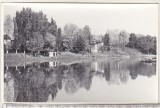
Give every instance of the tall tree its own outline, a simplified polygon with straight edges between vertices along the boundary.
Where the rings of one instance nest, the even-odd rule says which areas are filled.
[[[58,49],[58,51],[61,51],[62,49],[62,32],[61,28],[58,28],[58,32],[56,38],[56,45]]]
[[[79,27],[77,25],[73,24],[66,24],[64,28],[64,30],[63,34],[64,32],[63,37],[67,42],[68,40],[70,50],[72,50],[73,47],[75,42],[77,39],[77,34],[79,30]]]
[[[108,33],[106,33],[103,38],[104,47],[105,46],[109,46],[110,42],[110,38]]]
[[[137,39],[137,36],[133,33],[131,33],[130,36],[128,46],[132,48],[135,48],[136,43]]]
[[[35,51],[39,53],[40,49],[41,51],[42,49],[43,48],[45,43],[43,37],[43,35],[39,32],[34,32],[33,34],[33,38],[31,38],[30,42],[29,40],[28,49],[34,51]]]
[[[83,29],[83,35],[85,39],[85,43],[87,48],[85,48],[89,50],[90,53],[91,51],[91,40],[92,42],[91,30],[89,26],[87,24]]]
[[[15,40],[17,41],[13,41],[13,49],[16,49],[16,53],[18,48],[19,50],[19,45],[20,41],[19,43],[20,40],[16,38],[18,38],[18,33],[17,24],[15,20],[15,18],[13,18],[14,24],[14,35],[13,33],[14,40]]]
[[[5,17],[4,24],[4,32],[5,36],[7,34],[11,39],[13,37],[14,29],[14,23],[10,15],[6,15]]]
[[[78,32],[77,31],[77,36],[74,43],[74,49],[76,53],[78,53],[84,51],[85,51],[86,46],[85,39],[83,35],[83,32],[80,28]]]
[[[56,22],[52,19],[54,18],[51,18],[51,22],[49,30],[55,37],[57,34],[57,27]]]
[[[20,48],[22,49],[20,50],[26,50],[28,45],[27,44],[31,42],[34,42],[33,39],[35,39],[35,37],[38,37],[34,34],[40,34],[40,37],[42,34],[42,38],[44,42],[44,38],[46,35],[48,24],[48,18],[47,20],[45,13],[44,15],[42,11],[38,12],[35,12],[30,9],[32,8],[24,8],[20,11],[17,11],[16,13],[15,22],[17,26],[16,28],[18,32],[19,33],[15,33],[19,35],[15,35],[15,40],[13,40],[17,42],[16,43],[20,46],[24,46]],[[35,43],[31,43],[33,44]]]
[[[45,45],[47,46],[44,46],[50,49],[56,49],[56,37],[52,34],[47,32],[45,38]]]
[[[126,39],[127,37],[127,32],[123,30],[124,31],[120,31],[119,35],[118,33],[119,39],[119,47],[123,48],[121,49],[124,50],[125,46],[127,43]]]
[[[118,38],[119,30],[117,29],[115,30],[107,30],[107,34],[109,34],[110,38],[110,45],[115,46],[113,47],[118,47],[119,43],[119,36]]]

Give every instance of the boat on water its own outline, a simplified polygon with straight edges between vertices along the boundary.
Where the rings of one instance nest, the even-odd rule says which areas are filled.
[[[150,63],[156,62],[156,58],[146,58],[148,59],[141,60],[141,62]]]

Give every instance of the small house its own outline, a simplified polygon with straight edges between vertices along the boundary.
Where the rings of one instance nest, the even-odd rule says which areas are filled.
[[[57,55],[57,52],[53,51],[49,51],[49,57],[57,57],[58,53]]]

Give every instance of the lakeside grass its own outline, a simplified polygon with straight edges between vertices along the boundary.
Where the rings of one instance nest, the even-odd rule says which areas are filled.
[[[4,59],[4,64],[8,66],[20,66],[28,64],[35,62],[40,62],[38,63],[45,62],[56,61],[61,63],[64,64],[71,64],[79,62],[95,61],[104,60],[122,59],[140,58],[144,58],[150,56],[150,57],[154,57],[157,55],[151,55],[143,54],[138,51],[134,49],[135,50],[128,48],[123,49],[125,50],[120,50],[118,51],[115,49],[112,50],[107,52],[101,53],[102,52],[95,53],[77,54],[69,52],[62,52],[56,57],[46,57],[42,56],[34,57],[30,55],[26,55],[22,53],[14,54],[16,53],[5,54]]]

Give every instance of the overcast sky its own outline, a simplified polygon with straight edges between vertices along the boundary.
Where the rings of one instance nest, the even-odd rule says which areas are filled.
[[[63,28],[66,23],[73,23],[79,26],[80,27],[84,27],[85,25],[89,25],[91,29],[92,34],[100,34],[104,35],[108,29],[114,29],[125,30],[130,33],[132,32],[138,34],[142,34],[146,35],[148,34],[154,36],[158,36],[158,4],[61,4],[56,4],[52,3],[48,4],[46,3],[40,4],[26,3],[24,4],[17,3],[13,4],[4,4],[4,16],[9,14],[13,17],[15,17],[15,13],[16,11],[20,11],[23,7],[29,7],[33,10],[38,12],[38,11],[42,10],[44,14],[46,14],[48,19],[50,20],[51,16],[54,19],[59,27]]]

